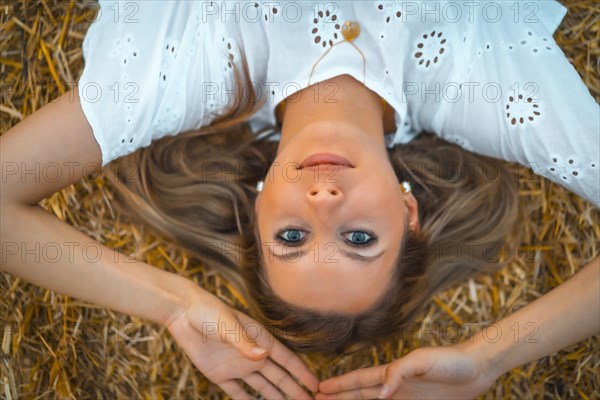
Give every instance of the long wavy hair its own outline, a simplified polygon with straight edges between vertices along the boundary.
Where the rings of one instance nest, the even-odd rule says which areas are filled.
[[[244,294],[250,305],[250,313],[291,349],[301,352],[343,350],[379,341],[402,330],[405,325],[413,322],[433,295],[480,272],[491,273],[507,264],[505,247],[514,232],[518,201],[517,186],[510,171],[503,161],[474,154],[425,131],[409,143],[389,149],[389,159],[400,182],[409,181],[418,202],[419,232],[406,231],[390,283],[378,301],[366,311],[355,315],[311,310],[289,304],[277,296],[269,286],[261,260],[260,239],[255,228],[254,207],[256,183],[266,175],[276,153],[277,142],[256,138],[278,132],[278,127],[269,127],[260,132],[253,132],[248,122],[250,117],[264,105],[264,98],[259,98],[249,80],[248,67],[242,56],[242,72],[234,65],[234,76],[238,92],[231,106],[208,126],[159,139],[150,145],[116,161],[118,173],[109,176],[116,190],[115,197],[119,206],[135,219],[148,225],[163,236],[176,242],[197,259],[217,270]]]

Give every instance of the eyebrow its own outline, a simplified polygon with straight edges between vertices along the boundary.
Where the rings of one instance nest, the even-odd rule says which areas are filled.
[[[379,253],[373,256],[365,256],[355,252],[348,251],[344,249],[338,249],[340,253],[349,258],[366,263],[372,262],[382,256],[386,252],[383,250]],[[268,245],[269,253],[279,260],[290,263],[290,260],[299,261],[298,255],[301,259],[304,255],[303,250],[299,249],[289,252],[284,255],[276,254],[272,251],[271,246]]]

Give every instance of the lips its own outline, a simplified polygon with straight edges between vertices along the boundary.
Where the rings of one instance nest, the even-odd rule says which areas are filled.
[[[340,156],[334,154],[328,153],[317,153],[308,157],[301,162],[299,169],[314,167],[321,165],[337,165],[335,166],[354,168],[354,165],[344,158]]]

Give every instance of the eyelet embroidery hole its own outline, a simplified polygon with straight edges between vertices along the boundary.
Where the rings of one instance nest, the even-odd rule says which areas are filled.
[[[375,5],[377,11],[383,13],[383,20],[386,24],[390,24],[393,21],[397,21],[401,19],[402,13],[399,5],[395,2],[376,2]]]
[[[549,52],[553,51],[553,47],[550,42],[548,37],[539,37],[535,35],[535,33],[529,30],[525,32],[529,40],[523,39],[519,42],[523,46],[527,44],[529,45],[529,50],[532,55],[539,56],[542,52],[543,49]]]
[[[280,11],[276,8],[278,7],[274,7],[270,10],[272,14],[270,15],[278,15],[276,14]],[[267,11],[264,15],[265,21],[268,22],[269,22],[269,17],[268,12],[269,14],[269,10],[267,7]],[[255,8],[259,6],[258,5],[257,3],[254,3],[254,6]]]
[[[525,99],[523,95],[519,94],[516,98],[513,95],[509,96],[508,101],[505,105],[506,117],[510,124],[514,126],[518,124],[522,125],[528,122],[531,123],[541,116],[540,104],[539,101],[535,103],[533,98],[529,97]]]
[[[329,45],[331,46],[340,38],[341,32],[340,33],[341,26],[338,19],[338,15],[332,14],[329,10],[325,10],[325,14],[321,9],[313,20],[312,28],[310,28],[310,34],[313,38],[311,42],[315,45],[325,48]]]
[[[137,58],[139,54],[139,49],[133,45],[134,42],[132,34],[128,34],[126,40],[116,39],[113,43],[113,48],[109,55],[110,58],[120,58],[120,63],[123,68],[127,67],[129,63]]]
[[[223,62],[223,70],[226,72],[233,69],[233,64],[237,58],[236,55],[238,50],[236,42],[233,38],[229,37],[222,37],[221,58]]]
[[[550,163],[547,168],[552,174],[560,178],[565,182],[570,182],[571,178],[577,180],[585,178],[588,172],[596,167],[599,162],[594,160],[589,161],[585,161],[577,155],[574,154],[564,157],[556,153],[550,154]]]
[[[165,87],[168,81],[169,73],[174,63],[177,58],[178,54],[179,43],[176,39],[172,38],[167,38],[166,43],[163,48],[163,51],[161,61],[161,67],[159,73],[159,83],[161,88]]]
[[[418,60],[417,64],[422,67],[427,68],[434,63],[436,65],[445,52],[446,37],[442,39],[443,33],[441,32],[432,31],[431,33],[426,33],[421,36],[423,40],[419,41],[416,46],[417,50],[414,54],[414,57]]]

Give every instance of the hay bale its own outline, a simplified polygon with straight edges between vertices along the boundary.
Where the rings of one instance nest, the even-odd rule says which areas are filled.
[[[91,398],[223,398],[222,392],[199,373],[163,327],[66,297],[23,282],[6,273],[0,273],[0,372],[0,396],[7,399],[32,398],[86,399]],[[597,255],[600,235],[599,212],[577,196],[523,168],[516,168],[520,178],[520,220],[522,224],[517,239],[518,258],[495,275],[478,277],[439,294],[430,305],[416,334],[401,341],[332,359],[322,355],[304,357],[312,369],[323,379],[361,367],[388,362],[419,346],[451,344],[481,323],[500,319],[556,287]],[[19,121],[62,93],[74,83],[82,70],[81,42],[98,8],[92,3],[60,2],[56,0],[2,2],[0,17],[0,73],[2,88],[0,131],[5,132]],[[234,306],[243,306],[229,285],[217,274],[192,261],[175,246],[141,227],[132,224],[111,206],[112,193],[104,177],[83,180],[49,197],[41,203],[48,210],[97,240],[112,248],[131,242],[144,249],[137,257],[159,268],[186,275]],[[599,338],[594,337],[503,375],[484,397],[551,398],[599,398]],[[596,99],[600,101],[599,67],[600,3],[593,0],[567,1],[569,13],[554,36]]]

